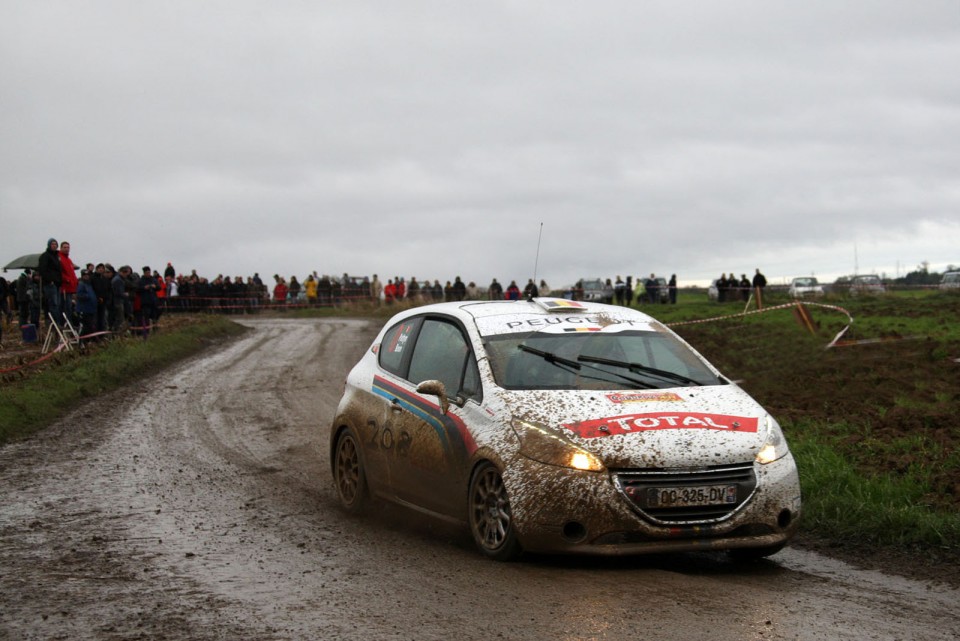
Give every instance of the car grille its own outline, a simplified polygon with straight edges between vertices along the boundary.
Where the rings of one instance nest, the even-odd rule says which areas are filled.
[[[751,498],[756,488],[756,479],[753,463],[739,464],[690,469],[646,469],[615,472],[611,477],[618,490],[637,512],[651,522],[662,525],[694,525],[716,523],[729,517]],[[736,497],[734,501],[711,505],[697,505],[664,507],[650,503],[652,493],[665,488],[702,488],[735,486]]]

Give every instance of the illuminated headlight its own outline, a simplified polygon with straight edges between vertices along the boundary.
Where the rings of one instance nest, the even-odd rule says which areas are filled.
[[[531,422],[515,419],[511,423],[520,441],[520,453],[529,458],[545,464],[588,471],[603,471],[603,465],[599,458],[558,434]]]
[[[755,459],[761,464],[769,464],[785,456],[789,451],[785,438],[777,422],[767,414],[766,418],[767,430],[767,437],[765,443],[758,452]]]

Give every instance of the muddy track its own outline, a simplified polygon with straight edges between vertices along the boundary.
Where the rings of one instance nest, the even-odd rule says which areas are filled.
[[[331,487],[325,440],[347,370],[369,344],[375,329],[362,320],[250,320],[255,330],[228,345],[128,389],[94,401],[35,438],[0,449],[0,639],[450,639],[804,639],[954,639],[960,637],[960,591],[944,583],[926,582],[854,567],[808,551],[793,548],[755,565],[736,565],[721,554],[602,559],[540,557],[509,565],[483,560],[465,532],[389,507],[365,518],[350,518],[338,510]]]

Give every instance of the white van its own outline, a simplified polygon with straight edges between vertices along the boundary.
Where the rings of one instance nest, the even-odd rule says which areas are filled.
[[[940,290],[960,289],[960,271],[951,271],[943,274],[941,282],[939,286]]]

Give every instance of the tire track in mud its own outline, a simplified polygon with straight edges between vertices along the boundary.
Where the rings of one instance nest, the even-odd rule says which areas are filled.
[[[742,567],[717,554],[598,559],[540,557],[514,564],[496,564],[478,557],[466,533],[385,505],[366,518],[349,518],[335,506],[326,451],[328,432],[347,370],[369,345],[376,328],[361,320],[244,319],[255,330],[226,346],[80,411],[33,440],[0,449],[0,479],[4,492],[0,513],[0,639],[315,639],[488,639],[537,639],[708,638],[725,641],[748,639],[954,639],[960,636],[959,594],[951,588],[861,571],[812,553],[789,549],[764,562]]]

